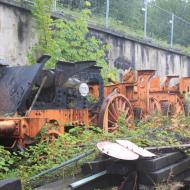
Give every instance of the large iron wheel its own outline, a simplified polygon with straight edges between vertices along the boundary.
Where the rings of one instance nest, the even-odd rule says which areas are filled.
[[[106,97],[101,108],[99,115],[99,119],[98,123],[100,127],[102,127],[105,132],[112,132],[118,129],[119,127],[119,120],[122,115],[125,119],[126,126],[131,127],[132,123],[133,123],[134,119],[133,109],[132,109],[131,105],[126,97],[120,94],[115,90],[111,94]]]

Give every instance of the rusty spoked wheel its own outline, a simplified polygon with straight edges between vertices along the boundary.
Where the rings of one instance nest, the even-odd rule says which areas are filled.
[[[161,106],[159,102],[156,98],[152,97],[150,97],[149,100],[149,113],[152,114],[157,112],[161,112]]]
[[[99,115],[99,119],[98,123],[100,127],[102,127],[105,132],[112,132],[118,129],[119,127],[119,126],[118,122],[120,117],[124,116],[125,118],[125,122],[128,127],[131,127],[134,120],[134,116],[132,107],[131,106],[131,105],[126,97],[120,94],[115,90],[110,95],[106,97],[101,108]]]

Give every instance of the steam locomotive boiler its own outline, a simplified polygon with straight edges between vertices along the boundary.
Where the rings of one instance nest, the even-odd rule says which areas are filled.
[[[10,67],[2,66],[0,69],[1,76],[0,83],[1,89],[0,97],[1,101],[0,106],[0,112],[2,117],[0,119],[0,143],[5,145],[7,147],[12,148],[18,145],[23,147],[27,144],[31,144],[38,133],[46,124],[51,123],[53,127],[48,129],[49,135],[56,135],[63,134],[66,128],[66,127],[81,126],[88,126],[91,110],[95,110],[102,103],[104,91],[103,84],[103,80],[100,74],[101,67],[96,66],[96,62],[92,61],[85,61],[74,63],[59,61],[55,64],[55,69],[43,69],[46,62],[51,57],[43,55],[39,60],[37,64],[30,66],[24,66]],[[99,85],[99,97],[94,101],[91,100],[90,85]]]

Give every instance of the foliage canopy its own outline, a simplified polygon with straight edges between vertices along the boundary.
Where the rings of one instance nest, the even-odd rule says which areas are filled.
[[[34,63],[34,57],[45,53],[51,55],[51,60],[47,65],[48,68],[52,68],[57,60],[71,61],[72,62],[76,61],[91,60],[95,60],[99,66],[103,67],[102,72],[103,78],[107,81],[108,78],[116,79],[116,69],[110,68],[105,59],[106,53],[110,47],[106,44],[97,39],[89,33],[87,21],[89,16],[91,12],[88,8],[91,4],[89,2],[85,2],[86,9],[82,10],[80,16],[74,19],[67,21],[63,19],[52,19],[51,16],[52,4],[52,0],[34,0],[33,13],[34,17],[36,20],[36,26],[38,33],[39,43],[34,46],[32,51],[29,55],[30,62]]]

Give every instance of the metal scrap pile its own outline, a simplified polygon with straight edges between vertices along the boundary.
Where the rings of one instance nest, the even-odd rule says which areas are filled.
[[[184,150],[190,148],[190,144],[175,147],[167,146],[156,148],[158,147],[151,147],[144,149],[131,142],[127,140],[116,140],[116,143],[105,141],[97,144],[98,149],[104,154],[100,158],[93,161],[88,162],[83,165],[83,172],[87,174],[91,174],[90,176],[78,181],[73,183],[70,185],[71,189],[77,189],[79,190],[84,189],[105,188],[105,187],[109,188],[117,186],[119,190],[124,190],[143,189],[150,190],[155,189],[156,186],[160,184],[166,184],[178,181],[182,182],[187,188],[190,183],[190,157],[182,151],[178,151],[180,147]]]

